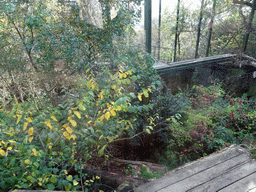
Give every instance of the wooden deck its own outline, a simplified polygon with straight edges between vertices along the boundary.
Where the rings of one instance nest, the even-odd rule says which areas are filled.
[[[145,184],[139,187],[134,190],[136,192],[205,192],[213,192],[217,191],[224,192],[256,192],[256,162],[248,151],[241,147],[234,145],[230,146],[230,147],[208,156],[178,168],[168,173],[166,176]]]
[[[235,54],[222,54],[224,55],[220,55],[208,57],[204,57],[196,59],[187,60],[169,63],[163,63],[161,62],[157,63],[153,66],[158,72],[162,74],[165,73],[170,73],[171,71],[175,71],[180,70],[185,68],[189,68],[207,64],[219,63],[229,61],[233,61],[237,55]]]

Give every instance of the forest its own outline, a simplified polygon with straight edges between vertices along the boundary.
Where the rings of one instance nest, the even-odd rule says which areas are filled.
[[[151,46],[147,47],[149,31],[138,25],[143,13],[141,7],[152,0],[54,0],[0,0],[0,191],[11,191],[16,189],[33,190],[78,191],[129,191],[141,184],[164,175],[165,171],[173,169],[183,164],[208,155],[232,144],[243,145],[256,157],[255,135],[256,125],[256,100],[254,87],[245,93],[227,89],[225,82],[218,81],[210,86],[204,86],[194,82],[188,86],[174,82],[175,92],[167,86],[153,66],[157,61],[170,62],[212,56],[229,53],[246,54],[255,58],[256,22],[254,15],[256,0],[201,0],[200,7],[195,7],[183,0],[175,0],[176,10],[159,10],[160,18],[152,20],[150,36]],[[243,80],[240,72],[236,71],[233,78],[234,82]]]

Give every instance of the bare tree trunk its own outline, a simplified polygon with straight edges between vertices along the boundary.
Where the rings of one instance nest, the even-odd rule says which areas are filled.
[[[160,36],[161,28],[160,30],[161,26],[161,0],[159,0],[159,21],[158,36],[158,60],[160,60],[160,45],[161,39],[160,41]]]
[[[151,54],[151,21],[152,23],[151,18],[151,0],[145,0],[145,10],[144,8],[145,14],[145,23],[146,39],[146,51]]]
[[[253,0],[252,9],[250,14],[249,21],[247,28],[247,32],[246,32],[244,40],[243,51],[244,53],[246,50],[248,41],[250,32],[251,32],[251,28],[254,15],[256,6],[256,0]]]
[[[195,58],[198,58],[198,50],[200,38],[201,28],[201,24],[203,16],[203,10],[204,4],[204,0],[202,0],[201,3],[200,15],[198,27],[198,31],[196,45]]]
[[[173,60],[175,63],[176,59],[176,55],[177,47],[178,33],[179,18],[180,3],[180,0],[178,0],[177,8],[177,12],[176,25],[175,39],[174,50],[174,56]]]
[[[210,46],[211,42],[212,33],[212,29],[215,15],[215,12],[216,0],[213,0],[213,3],[212,16],[209,26],[209,31],[207,45],[206,53],[206,57],[210,56],[209,55]]]

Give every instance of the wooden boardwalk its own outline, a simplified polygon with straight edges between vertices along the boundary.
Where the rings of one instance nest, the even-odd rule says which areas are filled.
[[[189,163],[170,172],[166,176],[145,184],[139,187],[134,190],[136,192],[213,192],[217,191],[224,192],[256,192],[256,162],[248,151],[241,147],[234,145],[230,146],[230,147],[193,162]]]

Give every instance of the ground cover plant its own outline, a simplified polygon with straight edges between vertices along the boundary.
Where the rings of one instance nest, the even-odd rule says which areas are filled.
[[[207,155],[224,147],[234,144],[238,145],[242,143],[246,140],[249,143],[253,141],[256,127],[255,123],[256,117],[255,108],[256,110],[256,101],[247,99],[246,95],[240,98],[235,98],[225,93],[220,85],[211,86],[209,87],[197,86],[195,85],[189,95],[190,103],[185,110],[181,111],[179,116],[172,116],[169,120],[173,122],[169,125],[170,135],[170,140],[166,154],[169,160],[170,158],[169,165],[171,168],[181,164]]]

